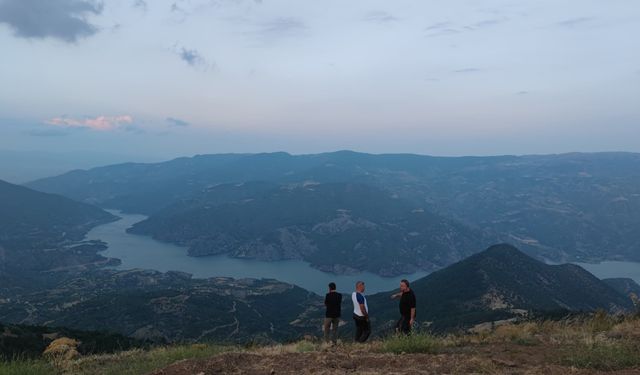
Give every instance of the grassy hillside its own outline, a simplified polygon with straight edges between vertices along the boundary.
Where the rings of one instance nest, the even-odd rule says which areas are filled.
[[[637,373],[640,369],[640,319],[636,316],[616,317],[598,313],[587,316],[579,316],[551,321],[530,321],[517,324],[501,324],[471,333],[433,335],[425,332],[406,337],[391,336],[362,345],[343,341],[336,347],[327,347],[317,339],[311,338],[293,343],[254,347],[223,346],[212,344],[181,345],[120,352],[115,354],[82,356],[67,360],[45,357],[35,360],[0,361],[0,373],[9,375],[20,374],[63,374],[130,375],[139,374],[176,375],[222,373],[261,373],[265,371],[277,374],[325,374],[342,373],[393,374],[440,373],[462,374],[475,373],[510,374],[592,374],[616,371],[626,374]]]

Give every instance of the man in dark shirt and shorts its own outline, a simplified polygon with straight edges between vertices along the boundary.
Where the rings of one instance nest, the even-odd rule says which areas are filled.
[[[324,302],[326,309],[323,330],[324,328],[324,340],[328,343],[330,339],[333,344],[337,344],[338,329],[341,312],[342,295],[336,292],[336,284],[332,282],[328,284],[330,292],[326,294]]]
[[[400,281],[400,292],[392,295],[392,299],[400,297],[399,308],[401,316],[396,325],[396,331],[401,332],[405,334],[409,334],[415,321],[416,311],[416,299],[415,295],[411,289],[408,281],[404,279]]]

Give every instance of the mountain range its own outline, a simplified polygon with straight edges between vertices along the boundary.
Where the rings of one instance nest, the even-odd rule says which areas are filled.
[[[200,234],[192,218],[183,214],[186,209],[202,214],[213,207],[234,218],[243,217],[258,204],[256,198],[263,204],[277,201],[276,191],[290,190],[300,195],[312,185],[366,186],[396,200],[399,208],[408,204],[442,220],[444,228],[456,227],[452,238],[474,238],[480,250],[489,238],[514,244],[529,254],[557,262],[573,261],[640,260],[640,254],[636,251],[640,238],[637,228],[640,224],[640,154],[612,153],[477,157],[435,157],[405,154],[375,155],[342,151],[313,155],[290,155],[285,153],[201,155],[159,163],[143,164],[128,163],[72,172],[32,182],[26,186],[104,207],[150,215],[149,221],[135,229],[161,238],[162,224],[170,222],[186,231],[172,234],[164,240],[190,245],[192,256],[226,251],[223,242],[238,243],[251,250],[237,252],[233,255],[259,258],[306,257],[283,249],[277,233],[265,241],[265,233],[249,230],[244,238],[219,226],[200,242]],[[466,249],[457,249],[448,259],[438,259],[442,252],[436,251],[419,266],[428,269],[433,265],[447,265],[468,255]],[[385,271],[376,266],[363,267],[384,274],[398,273],[402,267],[410,272],[409,264]],[[388,248],[385,255],[389,259],[402,252],[404,241]],[[413,231],[400,223],[395,239]],[[307,247],[326,247],[305,235]],[[325,201],[313,199],[316,195],[306,194],[310,200],[305,208]],[[438,248],[442,240],[427,241],[426,246]],[[240,199],[254,199],[254,203],[238,204]],[[262,217],[277,216],[276,212],[266,212]],[[231,191],[239,183],[248,187]],[[339,218],[341,212],[335,211],[332,218]],[[330,270],[319,262],[314,261],[320,267]],[[349,194],[343,188],[339,194]]]

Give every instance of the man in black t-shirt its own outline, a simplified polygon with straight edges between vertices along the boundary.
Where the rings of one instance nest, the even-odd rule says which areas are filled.
[[[409,334],[415,321],[416,311],[416,299],[415,295],[411,289],[407,280],[403,279],[400,283],[400,292],[392,295],[392,299],[400,297],[399,308],[401,316],[396,325],[396,331],[401,332],[405,334]]]
[[[325,342],[329,343],[329,339],[335,345],[337,342],[339,319],[341,315],[341,309],[342,295],[336,291],[336,284],[332,282],[329,285],[329,293],[326,294],[324,303],[326,307],[326,311],[323,329]]]

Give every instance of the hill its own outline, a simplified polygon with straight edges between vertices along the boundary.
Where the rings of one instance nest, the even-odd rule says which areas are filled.
[[[112,270],[94,270],[87,272],[59,272],[38,274],[36,282],[12,288],[0,287],[0,322],[18,324],[43,325],[93,331],[106,330],[139,339],[157,342],[188,342],[207,341],[230,342],[269,342],[294,339],[310,331],[315,331],[320,323],[322,301],[318,296],[298,287],[273,280],[216,278],[206,279],[192,279],[190,275],[176,272],[163,273],[149,270],[116,271]]]
[[[432,329],[437,331],[456,327],[467,328],[477,323],[515,318],[538,313],[549,313],[559,311],[594,311],[600,309],[613,312],[632,311],[633,305],[631,300],[585,270],[573,264],[547,265],[528,256],[511,245],[503,244],[493,246],[468,258],[413,282],[411,286],[416,294],[418,302],[417,308],[419,320],[433,322]],[[375,306],[373,312],[377,310],[382,322],[397,319],[397,303],[389,300],[390,293],[380,293],[370,297],[370,306]]]
[[[129,232],[150,235],[159,240],[171,242],[188,247],[189,254],[197,256],[225,253],[235,257],[254,258],[266,260],[303,259],[320,269],[336,273],[365,270],[389,276],[423,270],[434,270],[471,255],[477,248],[496,242],[488,234],[427,211],[423,205],[400,199],[385,191],[368,185],[338,183],[279,186],[263,183],[234,184],[212,187],[204,194],[165,208],[144,221],[134,225]]]
[[[62,194],[78,200],[139,213],[152,214],[182,200],[190,200],[216,185],[261,181],[284,186],[309,182],[363,184],[380,188],[404,200],[411,201],[436,214],[495,235],[539,257],[557,261],[640,260],[640,255],[635,251],[640,235],[635,229],[640,225],[640,154],[612,153],[447,158],[404,154],[373,155],[342,151],[312,155],[290,155],[285,153],[204,155],[151,164],[122,164],[74,172],[33,182],[27,185],[38,190]]]
[[[49,344],[55,339],[63,337],[71,337],[81,342],[77,349],[81,355],[86,355],[104,353],[110,353],[137,348],[149,347],[148,343],[120,335],[106,332],[73,330],[68,328],[18,325],[8,325],[0,323],[0,358],[36,358],[40,357]]]
[[[635,304],[639,303],[638,302],[637,297],[640,297],[640,285],[632,279],[626,278],[609,278],[601,280],[618,292],[623,295],[632,299]],[[632,295],[636,295],[635,299]]]
[[[69,268],[92,268],[117,263],[117,261],[100,256],[98,252],[105,249],[104,244],[94,241],[82,242],[83,237],[94,226],[116,220],[116,217],[97,207],[84,203],[80,203],[58,195],[39,192],[20,186],[0,181],[0,271],[17,274],[20,278],[13,280],[20,284],[25,285],[29,279],[29,272],[33,272]],[[3,287],[8,287],[12,285],[6,280]],[[0,272],[0,280],[5,275]]]
[[[20,186],[8,183],[0,180],[0,244],[6,248],[21,249],[48,246],[67,240],[80,240],[89,229],[96,225],[114,220],[114,216],[97,207],[82,203],[57,195],[39,192]]]
[[[613,317],[602,314],[561,319],[498,325],[482,333],[470,334],[461,333],[439,336],[422,333],[407,337],[391,336],[361,344],[342,342],[336,347],[328,347],[311,338],[287,344],[242,347],[216,344],[174,345],[122,352],[108,355],[92,355],[69,359],[3,362],[0,357],[0,372],[9,375],[22,374],[45,375],[57,374],[134,375],[144,374],[165,375],[220,374],[343,374],[353,373],[374,374],[472,374],[484,373],[497,374],[578,374],[582,375],[607,374],[630,375],[640,372],[640,356],[637,343],[640,336],[640,325],[637,317]]]

